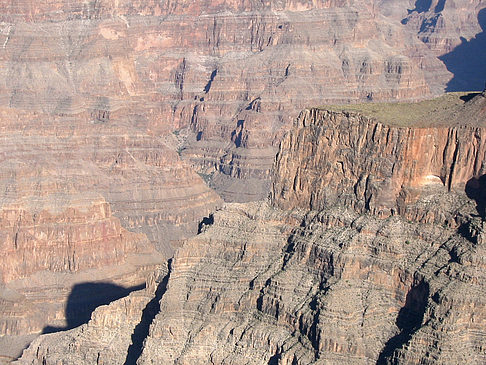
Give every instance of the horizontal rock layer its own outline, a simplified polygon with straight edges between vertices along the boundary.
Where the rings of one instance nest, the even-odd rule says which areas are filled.
[[[139,127],[157,133],[166,133],[183,127],[193,131],[182,152],[202,173],[215,175],[213,183],[227,199],[246,200],[266,196],[273,158],[280,138],[303,107],[333,102],[426,98],[441,92],[452,76],[426,45],[416,38],[417,28],[399,23],[406,15],[407,4],[396,1],[385,5],[360,1],[199,1],[188,4],[181,2],[149,2],[137,3],[107,0],[81,4],[64,1],[45,1],[35,4],[25,1],[1,5],[0,52],[0,105],[57,114],[85,111],[102,119],[114,116],[115,111],[124,109]],[[475,18],[479,9],[478,5],[473,8],[464,7],[458,23]],[[238,179],[248,180],[248,184],[239,184]],[[452,16],[450,28],[457,24]]]
[[[186,242],[175,254],[159,310],[146,334],[137,364],[161,363],[178,364],[210,363],[219,364],[324,364],[375,363],[414,364],[455,364],[467,361],[481,363],[486,360],[483,344],[486,335],[485,286],[485,242],[483,179],[474,175],[482,171],[469,166],[474,150],[460,138],[449,141],[456,144],[454,172],[467,171],[452,176],[450,186],[439,181],[423,185],[420,177],[424,168],[433,165],[427,153],[416,154],[416,166],[408,165],[412,145],[433,128],[387,127],[364,115],[320,110],[305,111],[280,147],[274,187],[289,173],[291,184],[294,179],[289,166],[311,166],[322,161],[320,157],[339,151],[338,157],[351,156],[343,165],[346,169],[329,170],[329,181],[332,176],[343,186],[344,194],[333,200],[319,194],[322,169],[303,168],[299,179],[305,182],[304,206],[275,193],[271,203],[229,204],[203,221],[200,234]],[[353,192],[350,178],[344,180],[343,175],[358,178],[364,167],[377,174],[390,159],[408,166],[408,174],[399,173],[390,175],[391,185],[410,184],[416,194],[396,206],[393,216],[363,203],[361,195]],[[23,354],[22,363],[56,364],[58,356],[49,354],[56,349],[70,348],[76,343],[81,351],[92,358],[95,350],[80,339],[84,328],[77,328],[67,336],[57,336],[55,345],[50,337],[43,336]],[[366,150],[367,132],[359,133],[359,142],[351,144],[354,128],[368,128],[371,123],[376,136],[386,127],[394,139],[378,138]],[[465,114],[483,106],[481,95],[461,107]],[[469,174],[473,174],[475,186],[460,190]],[[391,190],[385,185],[377,184],[373,194]],[[480,147],[483,126],[475,126]],[[457,131],[467,131],[477,122],[473,120]],[[72,353],[68,358],[74,363],[85,363]],[[333,139],[323,137],[333,124]],[[341,123],[351,127],[339,134]],[[289,209],[283,210],[276,205],[289,204]],[[299,146],[289,143],[300,137]],[[88,326],[96,326],[93,318]],[[396,153],[386,153],[388,147]]]
[[[114,113],[108,116],[80,113],[70,116],[55,116],[39,112],[29,112],[2,108],[0,112],[1,118],[0,184],[3,194],[0,200],[0,252],[1,332],[0,350],[17,357],[18,346],[10,345],[12,341],[24,346],[19,338],[37,334],[47,326],[65,327],[70,315],[65,310],[74,286],[91,283],[102,292],[100,282],[113,284],[114,295],[107,293],[105,299],[128,294],[130,288],[143,285],[147,273],[170,257],[181,240],[197,232],[199,220],[221,203],[220,198],[206,186],[203,180],[169,147],[170,139],[164,140],[141,131]],[[103,293],[99,293],[99,298],[93,298],[94,302],[102,302]]]

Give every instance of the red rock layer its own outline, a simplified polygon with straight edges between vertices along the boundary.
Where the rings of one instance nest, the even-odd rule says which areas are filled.
[[[343,199],[361,211],[369,210],[386,215],[402,212],[408,202],[414,201],[426,186],[444,186],[451,190],[464,190],[468,181],[486,174],[486,167],[483,162],[486,158],[485,98],[479,94],[471,103],[480,124],[446,127],[397,127],[384,125],[376,120],[351,112],[336,112],[314,109],[303,112],[293,128],[281,143],[281,150],[277,156],[276,168],[278,172],[273,183],[272,200],[275,205],[284,209],[300,208],[317,210]]]
[[[214,174],[213,184],[229,199],[246,200],[266,196],[270,172],[278,141],[302,108],[330,102],[395,99],[417,99],[429,97],[441,91],[450,77],[443,65],[428,48],[394,18],[384,14],[386,9],[377,4],[360,1],[250,1],[144,2],[108,1],[80,4],[65,1],[19,2],[0,5],[1,21],[0,43],[4,50],[0,55],[0,105],[59,114],[68,114],[85,110],[92,114],[115,117],[114,112],[120,110],[131,116],[131,123],[155,133],[166,133],[175,129],[188,127],[195,134],[188,141],[182,155],[190,159],[205,175]],[[402,2],[392,6],[403,8]]]
[[[372,363],[417,364],[454,364],[466,362],[483,363],[485,359],[483,341],[486,334],[485,287],[486,238],[484,219],[475,208],[483,202],[477,195],[475,203],[459,188],[468,173],[483,173],[467,165],[474,161],[474,142],[454,139],[454,173],[449,173],[450,189],[440,181],[423,184],[420,175],[432,165],[429,154],[409,155],[425,150],[413,149],[413,135],[424,137],[421,131],[435,129],[387,127],[362,115],[313,109],[306,111],[281,145],[276,170],[274,204],[288,204],[291,209],[283,210],[264,202],[227,205],[210,217],[201,228],[201,234],[189,240],[176,252],[158,312],[145,335],[138,364],[189,364],[210,362],[216,364],[257,364],[278,362],[284,364],[368,364]],[[85,338],[84,331],[96,329],[100,317],[94,317],[87,327],[75,329],[66,336],[42,336],[24,354],[19,363],[57,364],[61,351],[76,365],[106,351]],[[393,179],[419,193],[399,205],[392,199],[396,215],[389,216],[391,207],[371,197],[382,194],[393,195]],[[467,115],[466,109],[476,116],[483,106],[483,98],[464,104],[463,116]],[[473,118],[463,128],[453,129],[456,137],[470,130],[483,131]],[[353,185],[364,170],[377,176],[364,186]],[[326,170],[324,156],[332,167],[334,161],[342,161],[343,168]],[[276,189],[287,173],[290,181],[289,189]],[[112,303],[113,317],[120,318],[120,303]],[[295,185],[294,165],[303,166]],[[101,344],[111,336],[99,330]],[[407,173],[392,174],[394,161],[397,171],[406,168]],[[306,206],[298,206],[297,193],[306,202]],[[364,202],[360,188],[371,193]],[[378,138],[386,128],[390,139]],[[126,339],[126,331],[123,327],[120,338]],[[433,151],[435,144],[429,142],[428,149]],[[328,183],[327,187],[321,185],[321,179]],[[416,161],[404,160],[416,156]],[[392,176],[381,175],[386,171]]]

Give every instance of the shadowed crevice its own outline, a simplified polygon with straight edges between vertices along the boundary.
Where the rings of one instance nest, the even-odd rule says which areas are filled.
[[[411,339],[413,335],[420,327],[422,323],[426,308],[427,302],[429,295],[429,285],[422,280],[419,284],[411,288],[407,295],[405,305],[401,309],[397,317],[396,324],[400,331],[397,335],[388,340],[379,356],[376,364],[379,365],[387,364],[387,360],[392,356],[395,351],[399,349]]]
[[[478,23],[482,29],[482,32],[478,33],[475,37],[468,41],[461,37],[461,43],[449,53],[439,57],[439,58],[446,66],[449,71],[453,73],[453,77],[447,85],[446,91],[450,92],[455,91],[481,91],[484,89],[486,80],[486,7],[478,12]]]
[[[198,234],[202,233],[203,232],[205,227],[214,224],[214,216],[215,215],[211,214],[207,217],[204,217],[202,221],[199,223],[198,228]]]
[[[171,264],[172,258],[168,262],[168,272],[158,286],[156,290],[154,298],[147,304],[142,313],[141,321],[137,324],[131,337],[132,343],[129,347],[124,365],[135,365],[143,350],[143,345],[145,340],[148,336],[150,327],[155,317],[160,311],[160,301],[166,291],[171,269]]]
[[[476,203],[476,208],[478,213],[482,218],[486,218],[486,175],[483,175],[477,178],[472,178],[466,183],[465,190],[466,194],[468,198],[473,199]]]

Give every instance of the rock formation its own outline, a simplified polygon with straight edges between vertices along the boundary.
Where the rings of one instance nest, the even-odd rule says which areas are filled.
[[[130,123],[157,134],[187,128],[192,132],[181,153],[203,173],[212,176],[211,183],[228,200],[249,200],[267,196],[273,158],[281,136],[304,107],[332,102],[426,98],[440,93],[451,77],[435,52],[416,38],[417,28],[399,23],[407,14],[404,2],[392,1],[384,5],[375,1],[199,1],[189,4],[182,2],[133,2],[105,0],[82,5],[66,1],[45,1],[35,4],[24,1],[0,5],[0,64],[0,105],[28,110],[70,115],[84,110],[99,121],[116,118],[115,112],[129,116]],[[475,7],[462,6],[458,20],[451,16],[449,29],[464,26],[466,39],[478,28],[476,17],[482,3],[477,1]]]
[[[464,107],[458,97],[444,96],[433,104],[440,104],[442,99],[452,104],[452,97],[459,101],[458,105],[423,116],[419,127],[391,126],[357,112],[349,111],[343,106],[341,111],[309,110],[303,112],[290,132],[282,141],[281,151],[277,156],[276,168],[279,172],[273,184],[272,199],[275,205],[285,209],[300,207],[306,209],[317,210],[340,201],[349,206],[354,206],[360,212],[369,211],[381,215],[405,214],[407,203],[413,201],[426,186],[444,185],[450,190],[464,190],[467,180],[486,174],[486,145],[483,126],[486,120],[486,100],[480,93]],[[390,114],[399,114],[403,112],[399,104],[385,106]],[[415,106],[418,110],[427,102]],[[376,110],[382,106],[372,106]],[[446,120],[448,126],[443,125]]]
[[[147,274],[166,261],[182,239],[196,233],[199,220],[220,204],[220,198],[205,185],[203,180],[168,146],[169,142],[143,132],[128,124],[119,121],[115,111],[107,121],[93,120],[91,114],[78,114],[74,116],[53,116],[38,112],[25,112],[2,109],[0,184],[2,192],[0,211],[0,234],[2,241],[0,248],[0,334],[0,353],[10,356],[18,356],[23,345],[47,326],[64,327],[69,319],[65,307],[70,303],[73,286],[91,283],[110,283],[114,285],[103,300],[103,293],[91,294],[96,304],[128,293],[124,288],[139,287],[144,284]],[[101,293],[107,288],[97,287]]]
[[[148,272],[162,265],[186,239],[198,231],[198,222],[223,204],[211,186],[226,200],[254,201],[269,196],[274,158],[280,141],[302,108],[330,103],[425,99],[440,94],[452,76],[438,58],[445,44],[458,45],[456,32],[445,42],[416,34],[431,12],[409,2],[410,13],[399,0],[386,2],[356,0],[218,1],[169,2],[112,0],[77,2],[62,0],[21,1],[0,3],[0,183],[3,194],[0,200],[0,253],[0,355],[12,356],[47,326],[68,330],[71,326],[66,311],[70,300],[81,301],[82,294],[73,295],[73,289],[92,282],[113,285],[110,290],[126,294],[144,283]],[[467,165],[483,153],[482,130],[473,126],[423,130],[401,129],[350,112],[316,111],[302,113],[301,122],[313,120],[317,140],[325,138],[324,125],[334,122],[342,131],[348,123],[357,123],[354,132],[365,133],[364,138],[341,140],[351,148],[358,141],[370,155],[349,155],[336,143],[325,155],[342,157],[342,174],[324,161],[285,160],[284,153],[307,154],[308,145],[297,147],[287,138],[309,139],[297,128],[285,139],[290,151],[280,153],[277,167],[282,174],[273,181],[272,206],[317,210],[341,200],[352,205],[354,214],[368,213],[390,218],[397,217],[455,226],[455,212],[428,205],[425,211],[418,204],[424,181],[434,188],[442,182],[453,193],[470,177],[483,172],[480,157],[471,165]],[[472,8],[457,0],[458,18],[446,10],[453,6],[440,1],[434,8],[448,20],[447,27],[435,27],[444,39],[446,30],[472,22],[463,35],[468,39],[481,30],[476,24],[484,2],[477,0]],[[287,213],[291,222],[281,223],[281,212],[275,215],[275,229],[287,232],[275,238],[275,247],[282,248],[297,223],[293,213]],[[414,140],[415,133],[428,143],[433,141],[444,156],[432,153],[417,166],[410,161],[424,151]],[[484,109],[477,97],[478,112],[470,108],[460,112],[467,120],[481,122]],[[151,293],[135,293],[124,302],[142,309]],[[373,141],[389,133],[395,140],[374,150]],[[312,190],[313,183],[331,182],[331,192]],[[135,314],[124,329],[127,334],[140,316]],[[309,176],[324,167],[330,176]],[[177,257],[174,263],[174,280],[180,277]],[[345,195],[336,194],[337,180],[345,189]],[[166,351],[171,356],[183,356],[169,346]],[[373,160],[380,156],[388,160],[383,166]],[[260,349],[257,358],[266,359],[267,350]],[[86,307],[81,317],[91,313],[91,306],[83,302]],[[285,180],[288,174],[295,181],[291,187]],[[279,261],[272,251],[267,262]],[[385,166],[397,166],[391,176]],[[108,316],[101,308],[94,316]],[[151,358],[148,349],[141,358]],[[310,148],[320,150],[321,143]]]
[[[484,171],[473,164],[484,157],[482,136],[486,129],[486,118],[444,127],[447,122],[425,112],[427,118],[411,121],[404,117],[407,127],[383,122],[367,113],[365,104],[363,112],[337,111],[332,107],[304,111],[281,144],[277,159],[271,201],[228,205],[201,224],[201,234],[187,241],[175,254],[167,283],[163,285],[159,311],[146,334],[137,364],[160,363],[191,364],[195,363],[236,364],[382,363],[407,364],[481,363],[486,361],[483,343],[486,330],[485,283]],[[83,332],[97,327],[100,319],[96,313],[88,325],[63,334],[41,336],[23,355],[18,364],[55,364],[61,351],[70,354],[64,360],[80,364],[97,353],[99,346],[85,346]],[[456,96],[455,112],[485,113],[486,96],[479,94],[465,104]],[[433,153],[417,153],[416,146],[427,134],[436,140],[428,142],[429,150],[442,149],[438,160]],[[341,163],[339,168],[319,169],[321,157],[331,155]],[[98,312],[107,322],[121,304],[116,302]],[[400,186],[415,191],[400,203],[400,192],[389,187]],[[388,192],[389,199],[365,201],[367,192],[374,196]],[[369,175],[366,179],[377,184],[361,184],[360,176],[364,170]],[[329,182],[325,196],[320,194],[320,180]],[[473,130],[477,139],[461,139]],[[446,149],[453,145],[455,151],[450,159]],[[416,163],[411,165],[409,157],[413,151]],[[434,179],[436,168],[445,173]],[[391,106],[375,104],[374,108],[386,109]],[[84,355],[73,355],[74,346]],[[434,101],[438,111],[442,98]],[[441,138],[450,138],[448,147]]]

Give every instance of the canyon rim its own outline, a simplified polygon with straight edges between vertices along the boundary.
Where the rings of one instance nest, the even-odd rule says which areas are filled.
[[[276,0],[114,1],[18,1],[0,3],[0,238],[0,362],[24,364],[387,364],[486,363],[485,258],[486,91],[486,2],[482,0],[379,1],[345,0]]]

